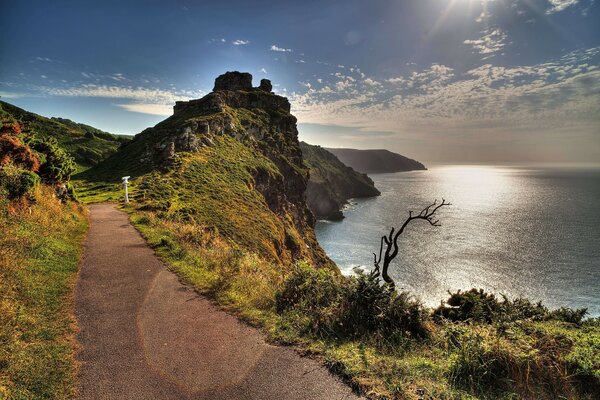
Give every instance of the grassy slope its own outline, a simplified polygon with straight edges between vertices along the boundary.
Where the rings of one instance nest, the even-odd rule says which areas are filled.
[[[551,399],[562,397],[575,399],[593,399],[591,395],[600,382],[600,326],[596,323],[580,327],[559,321],[531,322],[524,321],[502,325],[491,325],[475,323],[426,323],[431,334],[427,340],[407,339],[391,341],[377,335],[353,339],[344,339],[314,334],[304,328],[312,321],[302,310],[299,315],[276,313],[274,297],[291,273],[290,269],[275,268],[254,254],[231,247],[206,226],[183,221],[167,221],[156,213],[130,209],[132,221],[158,253],[182,278],[196,287],[199,292],[215,299],[228,310],[236,312],[242,319],[265,330],[273,342],[299,344],[306,353],[321,356],[332,371],[341,376],[352,386],[370,398],[387,399],[482,399],[510,398]],[[587,395],[574,389],[588,385]]]
[[[75,204],[63,205],[53,198],[51,189],[42,187],[34,195],[35,201],[30,204],[25,202],[9,204],[5,198],[0,195],[0,309],[0,398],[15,399],[68,399],[74,391],[75,383],[74,343],[73,336],[75,329],[72,294],[82,250],[82,243],[87,226],[87,219],[83,208]]]
[[[0,101],[0,121],[21,121],[24,133],[35,133],[38,138],[54,138],[62,148],[75,158],[79,170],[83,170],[99,162],[115,152],[122,142],[128,142],[126,138],[116,136],[84,124],[79,124],[69,120],[56,118],[47,118],[24,110],[8,103]],[[86,137],[86,134],[93,135],[93,137]]]

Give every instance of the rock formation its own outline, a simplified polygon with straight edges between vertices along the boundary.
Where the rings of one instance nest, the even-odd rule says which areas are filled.
[[[193,198],[200,192],[207,196],[203,204],[195,204],[193,199],[177,205],[185,211],[185,218],[213,218],[204,208],[216,197],[225,196],[211,214],[221,214],[228,201],[239,206],[241,212],[248,212],[248,217],[235,216],[236,210],[227,210],[231,214],[213,222],[219,225],[219,231],[233,241],[251,243],[253,249],[285,263],[301,258],[308,259],[316,265],[333,265],[318,244],[313,229],[315,220],[305,202],[305,193],[309,176],[308,169],[304,163],[299,143],[295,117],[290,114],[290,104],[286,98],[271,93],[271,82],[262,79],[260,87],[252,87],[252,77],[249,73],[228,72],[216,78],[214,91],[200,99],[176,103],[172,116],[139,134],[116,154],[90,173],[103,176],[124,174],[141,177],[139,187],[152,187],[142,195],[147,208],[162,208],[174,218],[182,218],[181,211],[172,206],[172,202],[163,199],[165,194],[152,199],[152,193],[158,193],[156,186],[160,182],[162,192],[174,198]],[[194,176],[184,181],[183,178],[193,167],[203,171],[204,176]],[[251,227],[248,222],[259,215],[264,216]],[[256,204],[254,200],[257,191],[262,199],[262,204]],[[217,165],[206,165],[208,157]],[[232,189],[222,186],[222,182],[228,182]],[[248,173],[251,178],[247,181],[243,176]],[[161,178],[154,174],[161,170]],[[231,165],[234,159],[241,160]]]

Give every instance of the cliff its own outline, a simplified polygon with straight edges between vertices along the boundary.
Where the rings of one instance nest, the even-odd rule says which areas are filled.
[[[309,168],[310,174],[306,192],[306,200],[309,208],[318,219],[338,220],[344,217],[341,208],[352,198],[373,197],[381,194],[375,187],[372,180],[365,174],[358,173],[353,169],[343,164],[335,155],[321,147],[301,142],[300,144],[305,162]]]
[[[419,162],[396,153],[391,152],[387,150],[361,150],[342,148],[326,148],[336,156],[345,164],[362,173],[386,173],[417,170],[426,170],[425,166]]]
[[[300,259],[308,260],[315,265],[333,265],[318,244],[313,229],[315,219],[306,204],[304,195],[309,177],[308,167],[304,164],[299,143],[295,117],[290,114],[290,104],[286,98],[273,94],[269,80],[262,80],[259,87],[252,87],[252,76],[246,73],[229,72],[216,78],[214,90],[201,99],[176,103],[173,115],[152,128],[146,129],[104,162],[79,177],[88,181],[119,181],[121,176],[131,175],[135,208],[154,211],[164,219],[178,221],[192,221],[218,233],[223,238],[241,249],[248,250],[277,263],[288,264]]]

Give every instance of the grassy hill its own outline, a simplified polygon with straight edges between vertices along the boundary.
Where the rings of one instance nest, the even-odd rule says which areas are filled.
[[[303,258],[316,265],[333,265],[318,244],[312,228],[314,220],[304,201],[304,194],[308,178],[308,168],[304,165],[297,137],[296,120],[290,113],[290,105],[287,99],[258,88],[252,88],[251,84],[244,87],[227,87],[213,92],[201,99],[176,104],[174,115],[142,132],[99,165],[77,176],[84,186],[83,197],[93,201],[118,196],[120,177],[127,175],[132,176],[133,207],[160,215],[163,220],[197,224],[215,232],[232,246],[257,255],[270,262],[287,265]]]
[[[0,100],[0,122],[19,122],[25,135],[35,134],[39,139],[54,138],[62,148],[74,158],[79,170],[83,170],[97,164],[115,152],[121,144],[130,141],[128,137],[114,135],[84,124],[80,124],[67,119],[57,118],[47,118],[25,110]]]

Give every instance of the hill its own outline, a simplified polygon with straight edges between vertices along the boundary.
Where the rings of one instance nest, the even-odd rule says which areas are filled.
[[[365,174],[358,173],[353,169],[343,164],[335,155],[321,147],[301,142],[300,144],[305,162],[309,166],[310,176],[306,192],[306,202],[317,219],[326,219],[335,220],[343,218],[342,208],[350,198],[373,197],[381,194],[375,187],[372,180]]]
[[[126,137],[114,135],[84,124],[77,123],[67,119],[59,118],[48,118],[27,111],[0,100],[0,122],[18,122],[24,135],[35,135],[38,139],[54,138],[59,146],[74,158],[80,170],[93,166],[106,158],[117,150],[121,144],[130,140]]]
[[[304,165],[297,135],[296,118],[290,114],[290,104],[287,99],[272,93],[270,81],[263,80],[260,87],[252,87],[252,76],[246,73],[230,72],[216,78],[214,91],[201,99],[176,103],[173,115],[152,128],[146,129],[102,163],[80,175],[78,179],[85,180],[91,193],[95,190],[102,192],[111,187],[116,190],[121,176],[132,175],[132,186],[136,209],[149,210],[160,215],[163,220],[189,222],[217,232],[216,236],[245,252],[250,252],[275,263],[286,265],[303,258],[315,265],[333,265],[318,244],[313,230],[314,218],[306,205],[304,194],[308,180],[308,168]]]
[[[423,164],[419,162],[396,153],[391,152],[387,150],[362,150],[343,148],[327,148],[325,149],[334,154],[343,163],[362,173],[386,173],[417,170],[425,170],[426,168]]]

